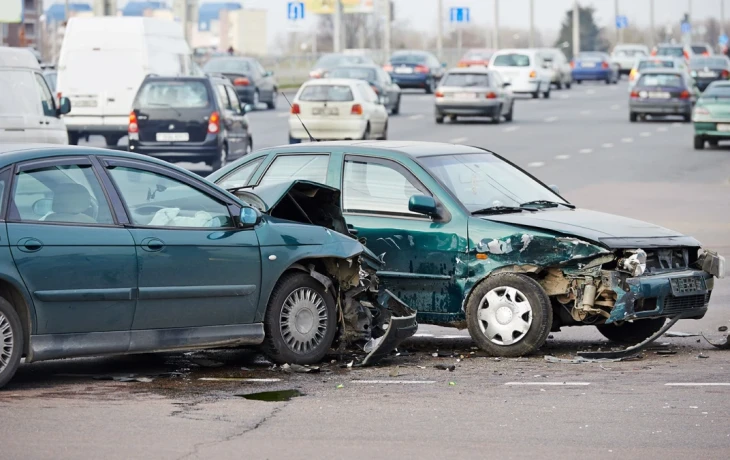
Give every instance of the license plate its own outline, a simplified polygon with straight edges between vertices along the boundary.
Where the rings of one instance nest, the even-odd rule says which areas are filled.
[[[474,93],[456,93],[455,95],[454,93],[454,98],[458,100],[472,100],[476,99],[476,94]]]
[[[704,278],[696,276],[689,277],[675,278],[670,279],[670,283],[673,295],[677,297],[692,295],[702,294],[706,293],[707,290]]]
[[[315,115],[331,115],[335,116],[339,115],[339,110],[336,108],[313,108],[312,110],[312,114]]]
[[[730,124],[718,124],[717,127],[717,131],[726,132],[730,132]]]
[[[189,133],[156,133],[156,140],[159,142],[184,142],[189,141]]]
[[[649,98],[658,99],[669,99],[670,97],[670,93],[666,92],[649,92],[648,95]]]
[[[713,77],[711,78],[717,77],[717,73],[709,71],[701,71],[697,73],[699,77]]]
[[[398,67],[395,69],[395,73],[402,74],[412,74],[413,72],[413,68],[409,67]]]
[[[97,101],[92,99],[93,100],[73,100],[72,105],[72,106],[79,107],[97,107]]]
[[[596,64],[594,63],[581,63],[581,67],[586,68],[592,68],[596,67]]]

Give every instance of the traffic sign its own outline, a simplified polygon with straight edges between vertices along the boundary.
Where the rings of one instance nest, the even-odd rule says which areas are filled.
[[[681,25],[681,33],[683,34],[687,34],[691,33],[692,29],[692,27],[690,23],[688,22],[682,22]]]
[[[289,2],[287,5],[287,16],[289,20],[295,21],[304,19],[305,15],[305,7],[303,2]]]
[[[627,16],[623,15],[617,15],[615,19],[616,27],[618,29],[624,29],[628,27],[628,20]]]
[[[723,33],[718,38],[718,44],[721,46],[725,46],[728,42],[728,35]]]
[[[450,9],[450,23],[470,23],[470,9],[466,7],[455,7]]]

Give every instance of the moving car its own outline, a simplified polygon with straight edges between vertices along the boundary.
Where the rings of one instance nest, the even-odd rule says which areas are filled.
[[[1,211],[8,243],[0,247],[3,262],[0,283],[0,331],[4,343],[0,355],[0,387],[11,379],[23,356],[26,363],[62,358],[221,347],[260,346],[273,362],[307,364],[320,361],[336,340],[358,350],[374,348],[362,363],[373,362],[416,331],[415,313],[381,286],[375,273],[383,264],[348,233],[338,204],[339,191],[320,185],[293,181],[240,194],[250,202],[228,193],[195,174],[162,161],[131,153],[97,149],[1,144],[0,149],[0,177],[7,205]],[[321,219],[325,209],[329,220]]]
[[[390,73],[392,79],[400,88],[409,88],[424,89],[427,94],[432,94],[438,84],[444,73],[444,67],[433,54],[424,51],[402,50],[392,54],[388,62],[384,67],[385,71]]]
[[[703,91],[713,82],[727,80],[730,78],[730,60],[727,56],[721,55],[716,56],[704,57],[693,57],[688,64],[691,70],[691,75],[694,79],[699,90]]]
[[[303,140],[337,140],[370,139],[386,139],[388,132],[388,114],[386,108],[368,83],[362,80],[324,78],[306,82],[301,86],[293,100],[289,120],[289,143],[299,143]]]
[[[108,146],[114,146],[127,134],[128,118],[133,99],[146,75],[179,76],[192,75],[192,55],[179,22],[147,17],[72,17],[68,22],[60,52],[58,67],[58,95],[70,98],[73,110],[64,117],[70,143],[76,145],[80,138],[92,135],[103,135]]]
[[[71,108],[70,101],[64,97],[56,101],[43,74],[36,58],[28,49],[18,48],[0,47],[0,119],[0,143],[33,143],[68,144],[68,135],[64,124],[60,116],[69,112]]]
[[[550,98],[551,82],[551,72],[545,67],[545,63],[538,50],[530,49],[503,49],[494,54],[491,61],[491,68],[499,72],[503,80],[511,85],[511,91],[516,94],[531,94],[533,98],[538,98],[542,92],[544,98]]]
[[[209,60],[202,69],[209,74],[222,74],[231,80],[242,103],[252,105],[255,110],[259,103],[265,103],[268,109],[275,109],[277,105],[278,93],[278,86],[273,71],[266,71],[256,59],[245,57],[220,57]]]
[[[373,65],[375,64],[369,56],[360,54],[352,54],[346,53],[342,54],[338,53],[328,53],[319,58],[315,64],[314,68],[309,72],[310,78],[322,78],[327,71],[336,67],[352,65]]]
[[[694,149],[703,149],[707,141],[713,147],[718,145],[719,141],[730,140],[730,82],[724,81],[714,81],[706,88],[697,101],[694,109],[692,118],[694,126]]]
[[[340,202],[347,224],[372,252],[382,255],[387,267],[377,274],[394,294],[418,311],[418,322],[446,326],[466,325],[476,345],[494,356],[518,356],[532,353],[543,345],[549,333],[566,326],[596,326],[605,337],[617,342],[637,343],[659,332],[668,317],[701,318],[707,313],[715,278],[724,276],[724,258],[702,248],[698,240],[668,229],[629,218],[576,208],[551,188],[502,157],[485,149],[452,144],[406,141],[312,143],[304,147],[283,146],[259,151],[208,177],[222,186],[245,170],[245,185],[257,185],[296,175],[341,190]],[[299,171],[316,162],[318,167]]]
[[[572,69],[563,51],[557,48],[548,48],[546,49],[541,49],[541,56],[544,62],[544,66],[550,74],[550,81],[557,89],[561,89],[564,87],[570,90],[572,83]]]
[[[619,73],[622,75],[628,75],[632,69],[636,60],[649,56],[650,52],[647,46],[638,44],[620,44],[615,46],[611,55],[611,60],[619,65]]]
[[[607,53],[599,52],[581,52],[571,60],[572,72],[572,77],[575,82],[579,84],[586,80],[603,81],[607,84],[616,84],[620,78],[618,66],[613,62]]]
[[[708,57],[714,55],[713,47],[707,43],[694,43],[690,46],[694,55]]]
[[[678,58],[683,59],[687,62],[695,54],[691,47],[689,46],[678,44],[660,44],[653,48],[651,55],[654,56],[664,56]]]
[[[491,49],[469,49],[460,60],[457,65],[459,67],[484,66],[488,66],[491,58],[495,51]]]
[[[499,124],[503,116],[508,122],[513,120],[514,112],[514,102],[509,83],[504,82],[498,72],[484,68],[471,67],[453,69],[447,72],[435,93],[435,121],[439,124],[443,123],[445,117],[449,117],[452,121],[456,121],[458,117],[490,117],[493,124]]]
[[[250,105],[242,106],[234,88],[228,79],[221,77],[147,77],[142,84],[134,100],[128,123],[129,151],[156,157],[172,162],[179,161],[195,162],[202,161],[214,169],[218,169],[229,161],[246,155],[252,151],[253,141],[246,113],[252,109]]]
[[[393,82],[388,73],[378,66],[374,65],[355,65],[338,67],[326,72],[325,78],[338,78],[363,80],[369,83],[371,87],[390,114],[395,115],[399,114],[401,101],[401,91],[399,86]]]
[[[684,60],[670,57],[650,57],[648,58],[641,58],[637,60],[629,75],[629,90],[634,86],[640,77],[642,71],[649,69],[671,69],[683,71],[688,73],[688,69]]]
[[[683,72],[669,69],[649,69],[643,72],[630,94],[629,109],[631,122],[636,122],[639,118],[647,115],[656,116],[677,115],[683,117],[684,121],[689,122],[692,114],[692,108],[695,98],[694,89]]]

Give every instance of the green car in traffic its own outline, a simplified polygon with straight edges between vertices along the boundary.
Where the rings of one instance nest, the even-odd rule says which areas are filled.
[[[730,81],[715,81],[708,86],[706,90],[702,93],[695,106],[692,119],[694,126],[694,148],[699,150],[704,148],[706,143],[714,147],[718,145],[719,141],[730,140]]]

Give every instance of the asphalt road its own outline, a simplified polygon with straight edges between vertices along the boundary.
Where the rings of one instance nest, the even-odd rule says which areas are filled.
[[[480,355],[464,331],[423,326],[399,356],[371,369],[342,368],[337,361],[323,365],[320,373],[300,374],[274,369],[255,352],[227,351],[59,361],[22,366],[13,382],[0,395],[0,442],[3,458],[44,459],[76,458],[359,459],[390,458],[558,458],[571,459],[682,458],[725,459],[730,445],[730,423],[726,420],[730,399],[730,351],[717,350],[697,336],[659,339],[661,350],[645,350],[640,360],[583,364],[549,363],[543,355],[572,358],[578,350],[609,346],[592,327],[572,328],[553,334],[540,354],[527,358],[498,360]],[[629,123],[626,85],[585,84],[554,92],[550,100],[518,100],[514,122],[497,125],[475,122],[434,124],[431,98],[414,92],[403,96],[402,114],[390,119],[390,138],[448,142],[483,146],[503,155],[550,184],[557,184],[565,197],[577,205],[650,221],[694,235],[706,246],[730,257],[730,147],[693,151],[691,125],[675,121]],[[717,281],[707,317],[699,321],[680,321],[672,331],[707,334],[709,338],[722,338],[718,326],[730,326],[730,279]],[[251,113],[256,148],[287,142],[287,111]],[[262,391],[298,389],[303,396],[277,402],[247,400],[237,395]],[[133,375],[151,377],[152,382],[123,382],[99,379]],[[439,365],[455,366],[454,371],[435,369]],[[205,168],[187,165],[204,175]]]

